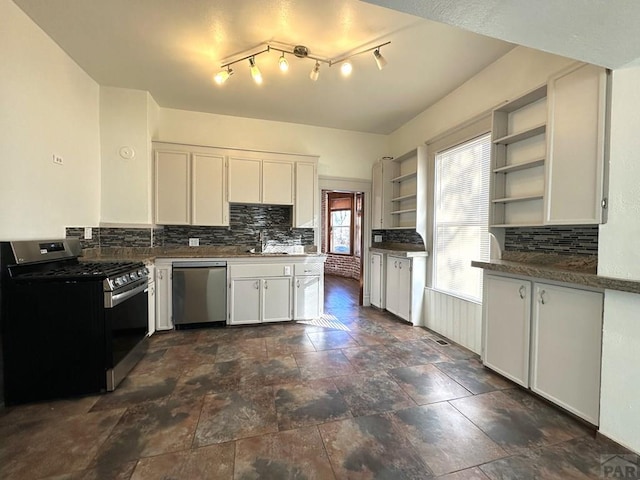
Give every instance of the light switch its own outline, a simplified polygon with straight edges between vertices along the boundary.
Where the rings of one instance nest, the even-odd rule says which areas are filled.
[[[289,265],[285,266],[284,267],[284,275],[291,275],[291,266],[287,266]]]
[[[199,246],[199,238],[189,238],[189,246]]]
[[[374,241],[375,243],[379,243],[382,242],[382,235],[374,235]]]

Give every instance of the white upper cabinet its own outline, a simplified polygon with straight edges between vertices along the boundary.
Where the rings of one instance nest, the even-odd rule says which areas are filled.
[[[252,203],[257,204],[262,203],[262,163],[261,159],[242,158],[231,156],[229,158],[228,183],[228,200],[232,203]]]
[[[177,225],[190,225],[190,153],[186,151],[155,151],[155,222],[160,225],[168,224]]]
[[[605,153],[605,121],[607,82],[607,75],[604,69],[590,65],[584,65],[564,72],[550,80],[548,91],[548,126],[546,175],[547,181],[545,203],[545,224],[596,224],[602,222],[603,209],[601,203],[604,197],[603,186],[603,173]]]
[[[228,226],[228,203],[226,199],[226,169],[224,156],[209,152],[206,148],[167,144],[155,144],[155,223],[161,225],[183,225]]]
[[[372,230],[384,229],[383,220],[384,211],[383,208],[383,192],[384,188],[383,175],[383,161],[378,161],[373,165],[372,172]]]
[[[293,204],[294,166],[293,162],[263,160],[262,165],[262,203],[266,204],[289,205]]]
[[[315,163],[311,163],[297,162],[295,168],[295,191],[294,214],[294,228],[315,228],[317,225],[316,221],[317,187],[317,173]]]

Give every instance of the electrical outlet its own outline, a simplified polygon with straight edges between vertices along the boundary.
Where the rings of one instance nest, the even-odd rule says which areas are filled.
[[[52,159],[53,163],[59,165],[63,165],[64,161],[62,157],[55,154],[53,154]]]
[[[92,227],[85,227],[84,230],[84,239],[87,240],[93,239],[92,238]]]
[[[189,238],[189,246],[199,246],[199,238]]]
[[[374,241],[375,243],[379,243],[382,242],[382,235],[374,235]]]
[[[284,273],[285,277],[287,275],[291,275],[291,266],[284,266]]]

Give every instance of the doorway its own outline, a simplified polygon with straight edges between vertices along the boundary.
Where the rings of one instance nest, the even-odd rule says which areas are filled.
[[[358,292],[358,305],[363,305],[364,295],[364,263],[365,243],[364,192],[360,191],[324,189],[321,192],[321,251],[327,255],[327,259],[325,263],[325,275],[340,277],[347,283],[351,281],[356,283]],[[331,296],[327,296],[328,301]]]

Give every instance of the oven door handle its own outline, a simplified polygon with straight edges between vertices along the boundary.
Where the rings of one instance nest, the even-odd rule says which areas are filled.
[[[145,283],[141,285],[132,289],[119,294],[114,294],[110,292],[105,292],[105,308],[112,308],[124,302],[130,298],[142,292],[148,292],[148,285],[149,284]]]

